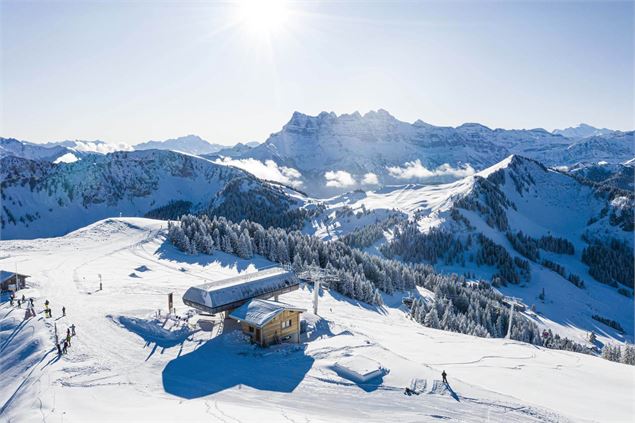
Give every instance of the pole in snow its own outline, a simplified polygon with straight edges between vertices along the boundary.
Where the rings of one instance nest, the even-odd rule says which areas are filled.
[[[316,316],[318,313],[318,304],[319,298],[320,282],[319,277],[317,277],[314,282],[314,292],[313,307],[313,311]]]
[[[507,334],[505,338],[509,340],[511,336],[512,322],[514,310],[514,304],[516,304],[512,302],[511,305],[510,314],[509,318]]]

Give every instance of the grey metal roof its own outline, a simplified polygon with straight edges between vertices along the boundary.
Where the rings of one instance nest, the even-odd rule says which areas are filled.
[[[183,302],[188,305],[211,313],[215,313],[236,308],[248,301],[255,298],[266,298],[294,290],[298,288],[299,282],[292,271],[278,267],[241,275],[227,279],[212,282],[189,288],[183,296]]]
[[[5,270],[0,270],[0,282],[4,282],[5,281],[16,274],[15,272],[3,271]],[[30,277],[27,275],[17,273],[18,275],[26,277]]]
[[[268,300],[254,299],[244,304],[240,307],[232,312],[228,317],[236,320],[245,322],[258,328],[262,328],[264,326],[275,317],[286,310],[290,310],[302,312],[307,310],[300,308],[285,303]]]

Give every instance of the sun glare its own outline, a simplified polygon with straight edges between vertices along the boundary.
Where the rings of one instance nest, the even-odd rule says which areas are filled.
[[[241,0],[238,4],[238,16],[240,23],[250,30],[260,34],[268,34],[281,30],[288,18],[289,12],[285,0]]]

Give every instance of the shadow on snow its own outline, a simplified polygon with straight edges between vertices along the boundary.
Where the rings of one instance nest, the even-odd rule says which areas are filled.
[[[192,399],[214,394],[233,387],[244,385],[258,390],[288,393],[296,389],[312,366],[314,359],[306,355],[303,346],[287,345],[265,349],[249,346],[235,336],[238,332],[230,332],[212,339],[190,353],[181,356],[168,363],[162,374],[164,390],[173,395],[188,399]]]

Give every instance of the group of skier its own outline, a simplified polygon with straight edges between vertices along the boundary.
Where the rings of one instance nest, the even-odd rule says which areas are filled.
[[[34,307],[34,302],[33,298],[26,299],[26,298],[23,294],[21,298],[15,299],[15,293],[11,293],[10,302],[11,306],[14,306],[14,303],[17,303],[17,307],[21,309],[23,304],[25,307],[25,315],[24,319],[26,320],[31,317],[35,317],[36,313]]]
[[[27,299],[24,294],[19,298],[16,299],[15,293],[11,293],[10,298],[10,305],[14,306],[16,303],[18,308],[22,308],[23,303],[26,307],[25,316],[25,320],[31,317],[35,317],[36,313],[34,307],[34,299],[32,298]],[[59,355],[66,354],[71,345],[71,338],[76,335],[75,325],[71,324],[70,328],[67,328],[66,335],[61,342],[58,338],[57,330],[57,326],[55,330],[55,344]],[[52,318],[52,311],[48,298],[44,303],[44,308],[43,312],[45,317]],[[66,310],[65,306],[62,306],[62,317],[66,317]]]
[[[75,330],[75,326],[73,323],[67,330],[66,335],[62,342],[59,342],[56,333],[56,344],[58,355],[67,354],[68,349],[71,345],[71,340],[76,334]]]

